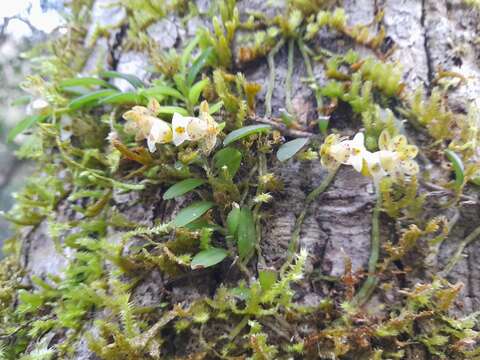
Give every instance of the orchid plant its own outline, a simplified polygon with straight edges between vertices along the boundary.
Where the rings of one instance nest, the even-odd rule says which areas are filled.
[[[149,151],[153,153],[156,151],[156,145],[161,144],[172,143],[176,146],[181,146],[184,142],[189,141],[198,143],[201,152],[206,155],[210,154],[216,144],[218,134],[221,130],[221,126],[217,123],[209,113],[209,107],[207,102],[203,101],[200,105],[199,117],[184,116],[175,112],[173,115],[171,124],[157,117],[159,105],[156,100],[151,100],[148,107],[140,106],[136,106],[122,115],[127,122],[125,128],[127,132],[135,134],[135,140],[140,141],[146,139]]]

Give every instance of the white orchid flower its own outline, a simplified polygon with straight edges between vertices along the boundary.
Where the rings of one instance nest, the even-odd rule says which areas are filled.
[[[147,140],[147,144],[150,152],[154,152],[156,149],[156,144],[160,143],[168,143],[172,141],[172,129],[168,123],[156,117],[153,111],[148,108],[141,106],[135,106],[130,110],[123,114],[123,118],[128,121],[125,127],[126,131],[135,134],[135,139],[138,141],[145,139]]]
[[[413,160],[419,151],[415,145],[409,145],[405,136],[399,135],[391,138],[386,130],[380,135],[379,142],[379,146],[380,150],[376,152],[371,152],[366,149],[364,143],[364,137],[363,133],[356,134],[352,140],[345,140],[334,134],[328,136],[325,141],[320,150],[322,165],[330,169],[336,169],[340,164],[351,165],[357,171],[361,173],[372,177],[377,186],[382,178],[388,176],[395,180],[402,180],[406,175],[411,176],[416,175],[419,171],[419,165]]]
[[[150,131],[152,124],[153,113],[147,108],[142,106],[135,106],[130,110],[124,113],[123,118],[128,121],[125,126],[125,130],[130,133],[135,134],[135,139],[138,141],[145,139],[148,135]]]
[[[151,128],[149,133],[147,137],[147,144],[150,152],[156,152],[156,144],[161,144],[168,143],[172,141],[172,130],[169,124],[162,120],[157,118],[155,118],[152,122]]]
[[[31,102],[27,107],[27,114],[32,115],[42,115],[47,114],[50,106],[49,102],[48,102],[42,98],[37,98]]]
[[[375,185],[379,184],[381,179],[388,175],[382,165],[382,155],[380,151],[372,153],[367,151],[364,155],[364,158],[366,166],[366,173],[371,176],[373,180]]]
[[[173,138],[173,142],[175,146],[179,146],[186,141],[191,140],[188,129],[190,123],[197,120],[197,118],[191,117],[186,117],[178,113],[174,113],[172,120]]]
[[[338,142],[334,143],[329,147],[328,152],[329,154],[336,162],[347,165],[350,165],[354,167],[356,171],[361,172],[363,167],[363,162],[365,154],[367,151],[364,145],[364,137],[363,133],[357,133],[352,140],[345,140]]]
[[[345,164],[353,166],[356,171],[361,172],[362,170],[365,156],[368,152],[365,147],[364,142],[364,133],[357,133],[352,140],[346,141],[346,145],[349,149],[349,156]]]
[[[419,166],[413,159],[418,155],[418,149],[416,146],[408,144],[407,139],[404,135],[398,135],[392,138],[386,130],[384,130],[379,137],[379,146],[382,157],[381,162],[383,167],[392,178],[403,179],[405,175],[413,176],[419,172]]]
[[[212,151],[216,144],[217,136],[220,131],[219,126],[213,118],[209,113],[209,109],[207,101],[203,101],[200,105],[200,116],[197,118],[192,118],[187,127],[187,131],[189,136],[192,141],[198,141],[201,149],[204,154],[208,155]]]

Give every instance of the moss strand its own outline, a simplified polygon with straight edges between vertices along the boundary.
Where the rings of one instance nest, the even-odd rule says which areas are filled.
[[[462,257],[463,252],[466,247],[480,236],[480,226],[479,226],[473,230],[459,245],[455,253],[451,258],[447,265],[445,267],[441,274],[444,277],[448,275]]]
[[[292,87],[293,89],[292,82],[293,75],[294,55],[294,43],[295,45],[294,39],[289,39],[288,44],[288,53],[286,81],[286,85],[285,89],[286,93],[286,108],[289,113],[293,115],[292,94]]]
[[[356,295],[353,300],[356,305],[360,306],[364,304],[369,300],[375,289],[378,282],[378,278],[375,274],[380,252],[380,222],[379,218],[381,210],[381,193],[377,191],[377,201],[372,216],[371,251],[368,266],[368,271],[369,275]]]
[[[274,57],[284,44],[286,40],[281,39],[277,44],[270,52],[267,58],[269,69],[269,75],[267,91],[265,99],[265,116],[270,117],[272,113],[272,109],[271,102],[274,88],[275,84],[275,78],[276,74],[275,69],[275,64]]]
[[[310,206],[312,202],[318,198],[322,193],[326,191],[333,181],[337,173],[338,169],[335,170],[328,173],[328,174],[318,187],[308,194],[304,202],[304,206],[302,211],[297,218],[294,228],[292,236],[288,249],[288,260],[292,259],[297,250],[302,226]]]

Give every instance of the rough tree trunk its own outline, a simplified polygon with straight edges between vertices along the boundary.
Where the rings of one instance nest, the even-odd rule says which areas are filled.
[[[479,14],[457,0],[344,0],[344,6],[352,24],[373,22],[376,13],[383,9],[384,16],[381,22],[394,45],[392,59],[402,64],[408,92],[422,84],[430,90],[436,71],[443,69],[461,73],[468,81],[450,94],[449,102],[456,111],[465,112],[470,102],[479,102],[480,79],[478,34],[479,28]],[[351,169],[342,168],[329,189],[314,202],[306,218],[300,237],[300,246],[308,251],[306,278],[313,272],[328,276],[340,276],[344,273],[345,257],[351,258],[354,272],[366,268],[370,252],[371,214],[375,201],[375,194],[371,181]],[[303,162],[291,160],[285,164],[276,164],[272,170],[283,180],[285,188],[266,209],[260,246],[267,266],[278,269],[284,262],[296,218],[303,208],[306,195],[321,182],[326,174],[318,161]],[[479,208],[476,204],[466,204],[461,208],[459,221],[446,241],[442,244],[437,257],[432,256],[418,267],[415,257],[405,259],[403,266],[414,266],[413,270],[398,287],[411,287],[422,281],[431,281],[432,276],[443,268],[461,240],[479,224]],[[54,242],[47,234],[46,222],[25,233],[23,248],[23,262],[30,275],[60,274],[69,260],[56,252]],[[456,310],[464,315],[480,310],[480,241],[467,247],[462,258],[448,277],[448,281],[464,283]],[[150,226],[160,219],[167,220],[180,208],[178,204],[165,206],[161,199],[163,188],[158,188],[148,193],[114,197],[113,203],[125,216],[141,225]],[[146,55],[133,51],[125,51],[118,42],[113,46],[102,40],[86,66],[91,66],[104,56],[112,56],[117,70],[148,79]],[[223,267],[215,276],[210,272],[167,285],[171,303],[184,302],[214,293],[223,280]],[[147,32],[165,49],[174,46],[179,48],[204,22],[201,16],[190,19],[184,28],[175,17],[169,16],[149,27]],[[306,74],[300,53],[296,50],[293,80],[293,105],[302,122],[315,117],[315,99],[311,90],[301,81]],[[162,302],[167,283],[160,272],[152,272],[135,290],[134,301],[139,304],[150,305]],[[277,74],[272,103],[275,116],[284,105],[287,54],[285,46],[276,57]],[[318,304],[331,290],[329,282],[319,281],[303,281],[298,288],[298,300],[306,304]],[[264,59],[242,69],[248,79],[264,85],[258,97],[257,114],[263,116],[268,66]],[[328,50],[340,52],[352,47],[364,55],[372,54],[370,50],[347,41],[344,37],[326,34],[316,39]],[[340,111],[333,116],[331,127],[341,129],[344,134],[353,134],[362,124],[350,120],[348,111]],[[263,12],[269,16],[282,10],[268,6],[266,1],[251,1],[238,2],[241,12],[250,9]],[[102,23],[114,23],[122,14],[96,6],[96,18]],[[387,238],[394,233],[392,221],[382,216],[382,237]],[[326,83],[323,65],[314,63],[314,72],[321,86]],[[82,342],[76,359],[94,359]],[[454,209],[425,209],[438,215],[454,216]],[[392,299],[373,297],[370,305],[391,301],[396,296],[392,293]],[[59,218],[68,216],[61,204],[58,209]],[[198,0],[200,10],[207,8],[208,4]],[[416,358],[427,358],[426,353],[419,353]],[[446,176],[438,171],[432,173],[442,177]],[[478,193],[471,193],[473,199],[478,199]],[[115,233],[111,233],[108,238],[115,239]],[[189,352],[185,344],[185,355]]]

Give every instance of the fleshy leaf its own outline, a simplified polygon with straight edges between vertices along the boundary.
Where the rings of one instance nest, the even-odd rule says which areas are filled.
[[[124,92],[126,93],[122,93],[114,94],[100,100],[98,104],[112,104],[116,105],[131,104],[142,104],[144,101],[142,97],[136,93],[132,92]]]
[[[452,164],[453,169],[455,174],[455,186],[458,188],[462,186],[464,182],[464,166],[462,161],[460,157],[454,152],[450,150],[446,150],[445,153],[448,159]]]
[[[87,106],[93,105],[102,99],[119,93],[118,91],[110,89],[104,89],[91,92],[71,100],[68,106],[70,110],[77,110]]]
[[[213,52],[213,48],[207,48],[199,55],[193,63],[189,71],[187,79],[187,83],[191,85],[192,85],[201,69],[207,64],[209,58],[212,54]]]
[[[256,241],[256,232],[255,225],[252,212],[247,208],[243,208],[240,212],[238,223],[237,234],[237,241],[238,251],[241,259],[244,260],[252,253],[255,247]]]
[[[160,106],[158,109],[158,113],[161,114],[168,114],[172,115],[176,112],[184,116],[188,116],[189,114],[187,110],[181,107],[175,106]]]
[[[184,97],[179,91],[172,87],[164,85],[158,85],[151,88],[145,89],[140,90],[139,93],[146,96],[169,96],[174,97],[183,101]]]
[[[182,227],[186,225],[199,218],[215,205],[214,203],[207,201],[198,201],[181,210],[174,219],[173,224],[177,227]]]
[[[227,228],[230,234],[234,236],[235,236],[238,226],[240,217],[240,212],[241,212],[239,207],[234,207],[229,213],[226,220],[227,224]]]
[[[135,75],[127,74],[115,71],[106,71],[99,74],[100,77],[109,78],[119,78],[125,80],[130,83],[133,87],[137,88],[141,88],[145,86],[142,80],[141,80],[137,77]]]
[[[309,140],[308,138],[299,138],[294,140],[287,142],[280,147],[277,153],[277,157],[279,161],[285,161],[291,158],[305,146]]]
[[[198,82],[192,86],[189,92],[188,97],[191,104],[194,105],[198,103],[201,94],[204,88],[208,85],[209,81],[209,79],[205,79]]]
[[[59,87],[63,90],[73,87],[84,87],[88,88],[96,86],[101,86],[99,87],[107,88],[116,89],[116,87],[102,79],[91,77],[80,77],[78,78],[70,78],[63,80],[59,83]]]
[[[228,147],[219,151],[214,155],[213,160],[215,166],[219,171],[223,166],[227,166],[229,174],[233,178],[237,172],[240,166],[242,159],[242,153],[238,150],[234,148]]]
[[[193,257],[191,264],[192,269],[200,269],[213,266],[223,261],[228,254],[226,250],[219,248],[212,247],[206,250],[200,252]]]
[[[271,126],[269,125],[250,125],[233,131],[227,135],[223,142],[224,146],[226,146],[234,142],[251,135],[253,134],[260,133],[268,132],[271,128]]]
[[[18,135],[31,127],[36,123],[40,122],[46,119],[48,117],[45,115],[32,115],[26,117],[17,124],[14,128],[10,130],[8,134],[7,139],[8,142],[12,142]]]
[[[163,198],[165,200],[169,200],[178,197],[187,193],[200,186],[206,182],[201,179],[191,179],[187,179],[179,182],[173,185],[164,193]]]

